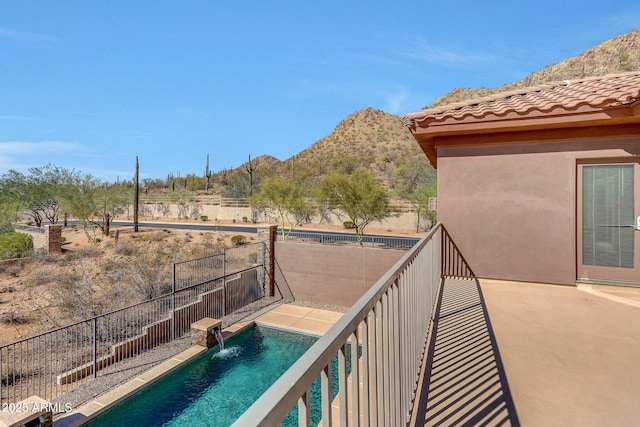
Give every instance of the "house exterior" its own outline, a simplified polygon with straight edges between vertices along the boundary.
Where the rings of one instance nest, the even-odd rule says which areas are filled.
[[[407,114],[404,121],[437,171],[438,177],[438,218],[445,226],[478,277],[570,285],[580,282],[640,286],[640,71],[620,74],[551,83]]]

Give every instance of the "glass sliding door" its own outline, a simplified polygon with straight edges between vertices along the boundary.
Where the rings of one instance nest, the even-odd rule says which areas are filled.
[[[640,232],[636,231],[639,212],[638,205],[638,165],[633,163],[627,164],[614,164],[580,165],[578,172],[579,176],[578,212],[579,218],[578,237],[578,280],[600,282],[626,282],[640,285],[640,270],[638,253]]]

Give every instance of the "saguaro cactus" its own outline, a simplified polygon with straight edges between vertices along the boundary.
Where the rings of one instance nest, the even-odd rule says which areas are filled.
[[[134,209],[133,213],[134,227],[134,232],[139,232],[138,221],[139,197],[139,167],[138,156],[136,156],[135,170],[134,177]]]
[[[245,165],[245,171],[249,174],[250,182],[250,187],[249,189],[250,195],[253,195],[253,191],[254,183],[253,185],[254,179],[253,180],[254,177],[255,167],[254,167],[251,159],[251,155],[248,156],[248,161]]]
[[[205,190],[208,192],[210,184],[211,172],[209,168],[209,154],[207,154],[206,169],[205,168],[206,185]]]

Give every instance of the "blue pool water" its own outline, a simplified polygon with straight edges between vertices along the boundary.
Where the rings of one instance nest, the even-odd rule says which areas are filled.
[[[264,327],[253,327],[225,342],[225,349],[221,352],[216,348],[112,409],[89,424],[91,426],[229,426],[280,376],[315,342],[318,338]],[[294,406],[282,425],[297,425],[297,411]],[[319,402],[320,390],[319,380],[316,380],[311,390],[311,400]],[[312,424],[316,425],[321,419],[320,409],[312,407]],[[334,377],[337,371],[337,363],[334,359]]]

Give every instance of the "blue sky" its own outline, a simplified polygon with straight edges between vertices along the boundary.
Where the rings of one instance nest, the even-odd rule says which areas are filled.
[[[433,2],[261,1],[64,1],[5,1],[0,4],[0,173],[53,163],[110,181],[131,179],[137,154],[142,178],[164,178],[169,174],[203,174],[208,153],[212,171],[239,166],[251,155],[270,154],[284,161],[330,133],[340,120],[359,109],[370,107],[398,115],[419,110],[456,87],[496,87],[525,77],[530,73],[577,54],[608,39],[640,27],[640,6],[636,2],[566,1]]]

